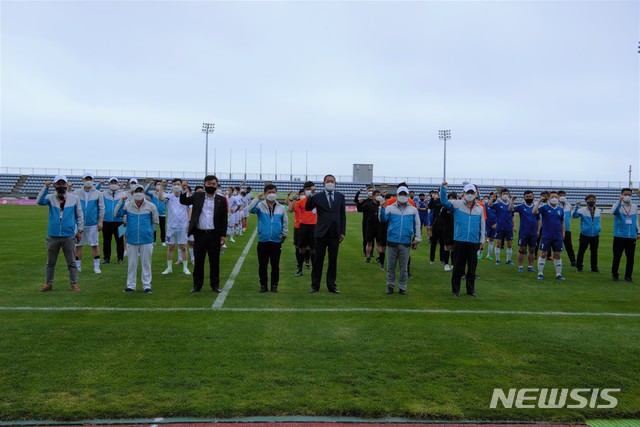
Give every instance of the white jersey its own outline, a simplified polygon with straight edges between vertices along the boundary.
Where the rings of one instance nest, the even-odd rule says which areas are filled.
[[[241,198],[240,197],[231,195],[232,196],[228,196],[229,208],[231,214],[235,213],[242,204]]]
[[[165,202],[167,206],[167,211],[168,217],[167,224],[169,228],[186,228],[188,224],[189,219],[188,218],[189,207],[180,203],[180,197],[173,194],[174,193],[170,193],[165,196]]]
[[[243,198],[244,204],[245,202],[245,208],[244,206],[245,213],[248,213],[248,209],[252,199],[252,195],[251,193],[247,193]]]

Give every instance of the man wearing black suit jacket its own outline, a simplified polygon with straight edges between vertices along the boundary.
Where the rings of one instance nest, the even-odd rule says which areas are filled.
[[[216,194],[218,183],[217,177],[209,175],[204,178],[204,186],[205,192],[197,192],[188,197],[185,190],[180,197],[180,203],[184,205],[192,205],[192,213],[188,227],[188,235],[194,235],[194,256],[193,287],[190,292],[200,292],[204,282],[204,269],[205,259],[208,254],[210,267],[210,286],[214,292],[220,292],[219,265],[221,246],[225,244],[228,218],[227,201],[223,196]]]
[[[326,279],[327,288],[330,292],[338,294],[336,282],[337,270],[337,260],[339,245],[344,239],[346,232],[346,217],[345,198],[343,194],[335,191],[336,179],[332,174],[324,177],[324,190],[306,199],[305,210],[310,211],[316,208],[317,216],[317,221],[315,229],[315,260],[312,270],[311,294],[319,291],[322,276],[325,253],[328,249],[329,261]]]

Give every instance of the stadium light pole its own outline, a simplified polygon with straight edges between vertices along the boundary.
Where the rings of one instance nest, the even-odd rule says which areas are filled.
[[[292,151],[291,149],[290,151],[290,181],[293,181],[293,174],[292,172],[293,168]]]
[[[259,153],[260,157],[259,168],[259,178],[261,182],[262,180],[262,143],[260,143]]]
[[[213,133],[214,131],[215,123],[202,122],[202,130],[201,132],[205,134],[205,177],[208,173],[208,135]]]
[[[229,178],[231,181],[232,177],[232,148],[230,148],[230,155],[229,160],[230,164],[229,173]]]
[[[244,172],[244,179],[246,182],[247,176],[247,148],[245,148],[245,155]]]
[[[444,141],[444,154],[443,175],[443,182],[446,181],[446,148],[447,140],[452,138],[451,137],[451,131],[449,130],[439,130],[439,139]]]
[[[306,150],[305,153],[305,181],[308,181],[308,150]]]
[[[278,160],[278,151],[276,148],[275,153],[275,179],[277,182],[277,178]]]

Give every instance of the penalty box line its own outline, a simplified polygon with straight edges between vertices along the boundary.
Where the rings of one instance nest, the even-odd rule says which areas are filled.
[[[256,227],[239,258],[238,259],[223,288],[220,293],[217,297],[212,306],[212,310],[221,310],[224,303],[229,292],[233,286],[236,278],[239,273],[249,251],[257,235],[257,227]]]

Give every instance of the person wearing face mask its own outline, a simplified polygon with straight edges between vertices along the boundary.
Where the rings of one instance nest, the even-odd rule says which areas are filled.
[[[250,186],[246,186],[246,187],[242,196],[244,209],[243,207],[242,231],[242,232],[246,231],[248,218],[249,214],[249,206],[252,201],[253,197]]]
[[[430,225],[428,221],[428,202],[424,193],[420,193],[416,201],[416,208],[418,209],[421,227],[425,227],[428,229]]]
[[[538,232],[538,216],[533,214],[534,202],[534,192],[527,189],[524,193],[524,203],[513,206],[517,197],[513,197],[509,206],[510,211],[518,213],[520,220],[520,230],[518,238],[518,272],[524,272],[524,258],[528,251],[528,262],[527,271],[532,272],[536,271],[534,267],[535,259],[535,252],[537,244]]]
[[[495,249],[496,265],[500,265],[501,262],[500,257],[503,238],[506,241],[507,247],[506,265],[513,265],[512,258],[512,251],[514,227],[513,218],[513,212],[509,210],[511,200],[510,191],[506,188],[502,188],[500,191],[500,200],[496,201],[497,195],[496,193],[490,201],[488,206],[495,211],[497,220]]]
[[[625,281],[632,282],[632,275],[634,263],[634,257],[636,245],[636,241],[640,236],[640,225],[638,222],[638,208],[636,204],[632,202],[632,190],[628,188],[623,188],[619,200],[611,209],[614,220],[613,258],[612,267],[612,278],[615,282],[619,280],[618,271],[623,252],[626,257]]]
[[[36,199],[37,205],[48,206],[49,212],[48,216],[47,245],[47,258],[45,283],[39,291],[48,292],[53,290],[55,267],[61,249],[66,259],[70,279],[71,290],[76,292],[80,290],[78,284],[78,272],[75,260],[75,242],[81,239],[84,227],[84,219],[83,210],[78,197],[74,194],[69,194],[67,190],[68,181],[65,175],[57,175],[53,181],[55,193],[49,195],[49,189],[52,182],[47,180],[44,187],[39,193]]]
[[[117,209],[124,205],[123,209],[125,218],[127,240],[128,266],[127,282],[123,292],[134,292],[137,287],[137,275],[138,263],[141,263],[141,280],[144,293],[152,293],[151,285],[152,275],[151,269],[154,238],[154,232],[160,223],[156,205],[146,199],[144,186],[136,184],[132,187],[131,200],[124,201],[128,198],[125,194],[118,204]]]
[[[182,192],[182,181],[178,178],[172,179],[171,193],[162,196],[162,201],[168,211],[167,250],[167,267],[161,274],[166,275],[172,273],[172,268],[175,246],[178,245],[181,256],[178,258],[182,260],[183,270],[184,275],[189,275],[187,249],[187,230],[190,212],[190,208],[180,203],[180,196]]]
[[[362,205],[362,210],[363,214],[367,219],[365,230],[365,236],[366,246],[365,248],[366,262],[370,264],[373,251],[374,243],[378,235],[379,224],[378,211],[382,197],[379,190],[373,190],[372,193],[371,199],[367,199]],[[380,245],[378,245],[377,250],[378,255],[376,258],[376,262],[380,263]]]
[[[397,202],[397,197],[393,196],[386,200],[385,206],[389,206],[392,204]],[[411,257],[409,254],[409,257],[407,269],[408,278],[410,279],[412,277],[411,274]],[[416,207],[416,203],[415,202],[412,198],[408,197],[408,203],[414,207]],[[402,187],[404,187],[403,186],[408,188],[408,184],[406,182],[402,182],[397,185],[397,188]]]
[[[442,265],[446,266],[446,271],[450,271],[449,264],[449,252],[445,250],[444,234],[445,230],[445,216],[441,214],[442,206],[438,194],[432,192],[428,206],[430,219],[430,225],[427,230],[430,239],[430,252],[429,254],[430,264],[433,265],[435,261],[435,257],[438,244],[439,244],[439,259]],[[452,225],[451,227],[451,240],[450,244],[453,245],[453,236]]]
[[[310,211],[306,210],[306,200],[316,194],[316,188],[313,182],[307,181],[304,185],[303,192],[300,196],[300,200],[296,202],[294,210],[295,214],[299,217],[300,224],[299,228],[298,245],[299,258],[297,260],[297,270],[294,276],[299,277],[303,275],[302,270],[303,260],[305,263],[305,268],[310,269],[310,260],[314,263],[315,253],[315,229],[317,221],[317,208]]]
[[[558,196],[560,205],[563,207],[565,216],[564,220],[565,228],[565,235],[563,243],[565,251],[570,261],[572,267],[576,267],[576,260],[571,237],[571,231],[570,227],[571,225],[572,209],[572,205],[567,201],[566,192],[563,190],[558,190]]]
[[[581,218],[579,245],[576,263],[577,272],[583,271],[583,262],[585,253],[588,247],[590,247],[591,272],[599,272],[598,265],[597,255],[599,243],[599,235],[601,231],[601,226],[600,222],[601,216],[601,209],[596,207],[596,195],[589,194],[585,197],[586,207],[580,207],[580,203],[577,203],[572,214],[572,218]]]
[[[475,290],[477,259],[477,252],[484,245],[485,237],[485,223],[484,209],[476,201],[477,192],[475,186],[471,184],[465,185],[463,189],[464,196],[462,200],[448,199],[446,190],[447,182],[443,182],[440,191],[440,198],[444,207],[454,210],[454,226],[453,269],[451,282],[453,295],[459,298],[461,279],[466,270],[466,287],[467,295],[477,297]]]
[[[323,178],[324,191],[311,195],[306,199],[305,208],[308,212],[316,209],[317,215],[317,223],[314,231],[316,252],[312,270],[311,294],[319,291],[323,271],[325,254],[328,250],[329,259],[326,277],[326,284],[329,292],[339,294],[336,283],[337,273],[337,261],[339,245],[344,239],[346,232],[346,213],[345,198],[343,194],[335,190],[336,180],[334,176],[329,174]]]
[[[372,210],[365,207],[367,206],[371,206],[373,197],[373,193],[374,187],[369,185],[366,190],[366,198],[362,199],[360,197],[363,189],[358,189],[355,194],[353,201],[356,207],[357,211],[363,213],[362,220],[362,243],[363,255],[367,258],[367,252],[366,248],[367,244],[366,237],[366,233],[367,223]],[[370,260],[366,262],[370,262]],[[377,209],[376,214],[377,216]]]
[[[237,212],[240,207],[240,204],[236,196],[234,187],[229,186],[227,190],[227,200],[229,213],[229,217],[227,227],[227,236],[231,243],[235,243],[234,235],[236,234],[237,223],[238,217]]]
[[[165,190],[166,180],[153,180],[153,192],[151,189],[151,182],[145,188],[145,194],[156,207],[158,211],[160,223],[159,227],[162,246],[166,246],[166,215]],[[154,233],[154,244],[156,240],[156,233]]]
[[[402,186],[397,188],[397,201],[390,205],[379,207],[379,221],[384,222],[388,224],[387,238],[388,255],[387,276],[387,289],[386,294],[393,294],[395,286],[396,276],[395,272],[397,267],[399,271],[398,283],[399,293],[405,295],[407,291],[409,252],[410,248],[416,249],[421,239],[421,229],[418,211],[415,207],[409,204],[409,193],[406,186]]]
[[[81,270],[81,263],[83,252],[83,246],[87,245],[91,246],[94,268],[94,273],[101,274],[100,263],[99,241],[98,234],[103,228],[103,224],[105,208],[103,194],[94,188],[94,178],[93,174],[89,172],[85,172],[83,179],[83,187],[73,192],[80,200],[84,216],[84,232],[81,239],[76,245],[76,262],[79,273]]]
[[[105,209],[103,224],[103,264],[110,264],[111,254],[111,249],[112,238],[115,238],[116,246],[117,263],[122,264],[124,256],[124,241],[118,230],[123,223],[122,211],[115,209],[117,204],[121,199],[124,194],[120,189],[119,180],[115,177],[111,177],[108,182],[108,188],[102,191]]]
[[[271,292],[278,292],[281,248],[288,234],[288,217],[284,206],[277,202],[277,189],[275,185],[271,184],[267,184],[264,188],[264,194],[258,194],[257,198],[253,200],[249,208],[249,213],[257,215],[258,221],[257,229],[258,235],[258,241],[257,250],[259,266],[259,275],[260,287],[259,292],[263,293],[269,290],[269,282],[267,273],[269,263],[271,266],[271,284],[270,288]]]
[[[220,251],[226,242],[226,234],[228,223],[228,214],[227,202],[224,196],[216,194],[218,186],[218,178],[212,174],[204,177],[204,191],[200,193],[197,189],[190,197],[184,189],[180,196],[180,204],[193,206],[188,228],[188,235],[194,235],[194,254],[193,287],[190,292],[200,292],[204,282],[204,267],[206,256],[209,256],[210,276],[210,286],[213,292],[220,292],[220,276],[219,271]]]
[[[295,251],[296,265],[299,271],[302,276],[302,265],[304,261],[304,258],[301,254],[298,247],[299,237],[300,214],[296,212],[296,206],[301,197],[305,197],[304,189],[300,189],[297,193],[290,191],[287,195],[286,203],[288,212],[294,213],[294,228],[293,243]],[[297,271],[295,276],[298,276]]]
[[[536,203],[533,210],[534,215],[540,214],[542,234],[540,248],[540,254],[538,260],[538,279],[543,281],[544,277],[543,273],[547,255],[553,248],[553,257],[557,280],[566,280],[562,274],[562,259],[563,243],[565,230],[564,223],[564,210],[559,203],[559,199],[558,192],[550,190],[549,195],[548,204],[542,205],[546,200],[546,196],[542,196]]]
[[[485,207],[486,221],[485,234],[486,241],[489,242],[485,245],[487,248],[487,254],[485,258],[489,260],[493,260],[494,246],[494,241],[496,234],[497,220],[496,211],[489,208],[489,204],[490,200],[494,197],[495,192],[493,192],[487,197],[483,197],[482,203]],[[480,249],[478,259],[482,258],[483,249]]]

